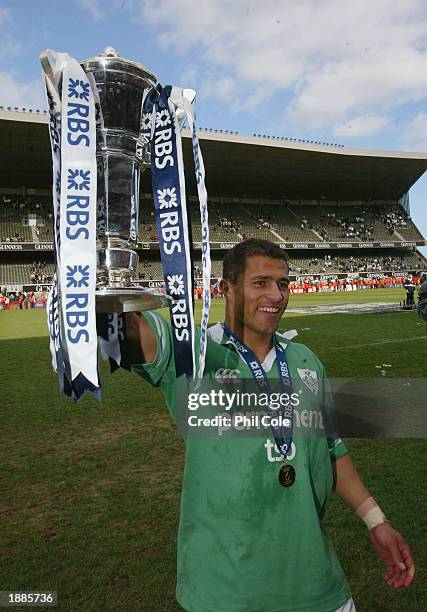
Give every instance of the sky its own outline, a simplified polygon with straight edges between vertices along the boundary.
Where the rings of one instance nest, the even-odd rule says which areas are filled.
[[[145,64],[162,82],[197,89],[197,125],[217,129],[339,143],[348,147],[427,152],[427,2],[423,0],[297,0],[44,0],[0,0],[0,39],[3,45],[0,60],[0,105],[33,108],[46,108],[38,55],[47,48],[66,52],[80,60],[96,55],[107,46],[114,46],[122,56]],[[427,238],[427,178],[426,174],[410,189],[411,216]]]

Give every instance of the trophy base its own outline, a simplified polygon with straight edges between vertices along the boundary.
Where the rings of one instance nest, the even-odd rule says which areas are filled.
[[[98,287],[96,290],[96,311],[100,313],[121,313],[154,310],[168,306],[170,302],[170,297],[154,290],[148,290],[144,288],[130,287]]]

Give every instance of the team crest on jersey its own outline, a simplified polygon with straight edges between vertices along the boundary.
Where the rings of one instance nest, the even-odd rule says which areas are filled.
[[[298,373],[303,383],[315,394],[317,394],[319,389],[319,384],[318,379],[317,372],[312,370],[307,369],[303,369],[297,368]]]

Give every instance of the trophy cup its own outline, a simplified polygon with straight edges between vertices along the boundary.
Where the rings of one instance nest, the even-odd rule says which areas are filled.
[[[202,265],[204,272],[204,292],[198,374],[203,374],[210,295],[210,261],[208,216],[204,166],[196,130],[193,90],[170,86],[162,87],[155,76],[141,64],[119,57],[114,49],[107,47],[103,53],[80,63],[65,53],[46,50],[40,54],[47,94],[53,175],[54,244],[56,267],[48,303],[50,343],[53,368],[57,371],[62,391],[77,400],[87,391],[98,393],[100,389],[97,361],[98,339],[96,313],[105,313],[108,322],[106,338],[99,337],[103,354],[120,364],[119,313],[150,310],[169,306],[173,337],[177,377],[183,375],[194,377],[196,373],[191,240],[185,190],[185,174],[182,153],[181,128],[188,121],[191,136],[202,228]],[[140,173],[151,166],[152,188],[166,293],[141,287],[136,281]]]
[[[167,306],[170,300],[167,295],[140,287],[134,282],[139,258],[136,249],[138,237],[139,181],[140,173],[150,166],[150,145],[139,140],[143,98],[147,91],[158,84],[157,78],[144,65],[119,57],[113,48],[107,47],[103,54],[81,62],[81,66],[96,88],[99,98],[96,141],[96,151],[98,176],[97,187],[97,270],[96,311],[101,312],[125,312],[156,309]]]

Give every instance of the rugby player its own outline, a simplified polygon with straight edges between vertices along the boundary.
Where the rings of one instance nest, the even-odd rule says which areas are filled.
[[[355,609],[344,573],[322,525],[322,520],[330,491],[334,489],[366,523],[374,550],[386,565],[385,581],[391,587],[408,587],[413,580],[415,570],[409,547],[402,536],[393,529],[361,480],[341,439],[336,436],[294,437],[287,458],[295,473],[295,480],[282,487],[277,476],[283,459],[272,434],[267,437],[191,437],[187,438],[178,541],[177,578],[177,600],[185,610],[201,612],[275,612],[303,610],[307,612],[351,611]],[[325,369],[315,355],[304,345],[287,340],[277,329],[289,299],[287,255],[278,246],[266,240],[249,239],[232,248],[225,256],[221,286],[226,302],[225,325],[217,324],[210,328],[206,358],[205,379],[215,381],[219,372],[232,372],[240,379],[251,378],[253,373],[238,349],[239,345],[247,347],[261,364],[265,377],[279,379],[277,341],[285,351],[292,382],[298,390],[300,403],[296,410],[309,412],[325,402],[324,410],[332,411],[332,405],[321,392]],[[127,346],[133,369],[151,384],[162,388],[171,416],[176,417],[176,382],[171,326],[155,312],[127,315]]]

